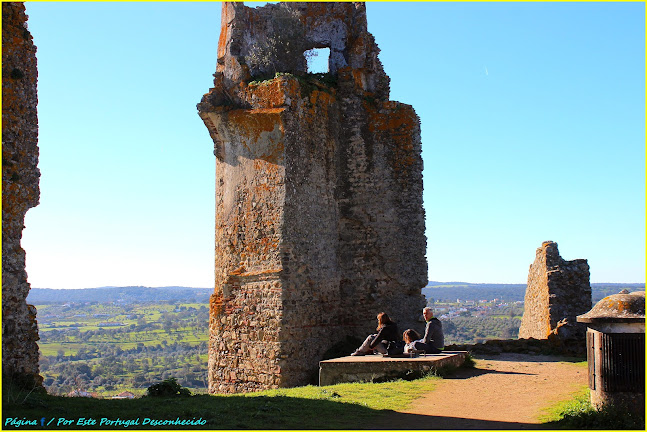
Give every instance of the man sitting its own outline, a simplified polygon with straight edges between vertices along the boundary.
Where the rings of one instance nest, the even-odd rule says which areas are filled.
[[[425,351],[428,354],[436,354],[441,353],[444,348],[444,338],[441,321],[433,316],[433,310],[429,307],[425,307],[423,310],[423,315],[427,324],[426,323],[425,333],[423,338],[415,341],[411,344],[413,349]]]

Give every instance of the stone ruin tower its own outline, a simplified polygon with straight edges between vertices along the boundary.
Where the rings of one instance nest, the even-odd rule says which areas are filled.
[[[30,33],[27,29],[27,20],[24,3],[2,3],[2,371],[5,378],[33,381],[37,386],[42,384],[39,369],[38,333],[35,307],[25,302],[30,288],[25,270],[25,252],[21,246],[22,231],[26,212],[39,203],[38,135],[37,102],[37,75],[36,50]]]
[[[589,279],[589,266],[586,259],[578,259],[566,262],[559,254],[557,243],[550,241],[545,241],[536,251],[536,259],[530,267],[525,298],[525,306],[519,333],[519,338],[547,339],[550,335],[555,335],[562,339],[584,339],[586,332],[586,326],[576,322],[576,317],[589,311],[592,307],[591,290]]]
[[[317,376],[318,362],[329,348],[350,336],[362,339],[376,328],[376,313],[386,310],[403,330],[416,324],[425,301],[420,292],[427,282],[426,245],[422,199],[422,165],[419,119],[411,106],[389,100],[389,81],[378,58],[379,49],[368,30],[364,3],[282,3],[251,9],[241,3],[225,2],[222,7],[222,22],[214,86],[197,106],[215,144],[216,167],[215,290],[210,303],[209,392],[240,392],[308,384]],[[270,58],[270,64],[256,61],[260,46],[269,51],[273,40],[286,31],[285,21],[298,37],[299,48]],[[305,50],[329,47],[329,75],[315,77],[306,73]]]

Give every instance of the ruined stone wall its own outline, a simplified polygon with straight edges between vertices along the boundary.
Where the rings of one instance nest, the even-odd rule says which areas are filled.
[[[547,339],[550,335],[555,335],[562,339],[577,338],[584,338],[586,331],[586,327],[576,322],[576,316],[585,313],[590,310],[592,305],[588,262],[584,259],[578,259],[566,262],[559,254],[557,243],[547,240],[536,252],[536,259],[530,267],[525,298],[524,314],[519,332],[519,338]]]
[[[426,246],[422,200],[422,166],[419,121],[412,107],[388,100],[388,80],[377,57],[378,48],[367,31],[364,4],[349,3],[294,3],[250,9],[239,3],[224,3],[215,86],[197,107],[214,141],[216,160],[216,285],[211,302],[209,385],[210,392],[234,392],[303,384],[314,381],[323,352],[348,336],[363,338],[375,329],[377,312],[386,311],[404,328],[416,325],[424,301],[420,290],[427,283]],[[256,72],[245,63],[245,52],[265,36],[268,19],[280,7],[292,8],[306,25],[310,47],[331,47],[329,82],[299,72],[251,83]]]
[[[3,374],[9,377],[24,375],[35,378],[37,384],[41,384],[42,379],[39,375],[38,333],[35,308],[25,303],[30,288],[25,270],[25,252],[20,245],[25,215],[27,210],[37,205],[39,200],[39,181],[40,173],[37,167],[38,160],[37,77],[36,48],[27,27],[24,3],[2,3],[2,212],[2,364]]]

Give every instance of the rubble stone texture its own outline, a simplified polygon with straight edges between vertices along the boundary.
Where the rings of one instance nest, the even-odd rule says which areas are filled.
[[[5,376],[27,375],[33,377],[38,385],[43,381],[39,375],[38,330],[36,320],[36,309],[25,302],[30,288],[25,270],[25,253],[21,246],[21,241],[24,219],[26,211],[39,203],[39,181],[40,173],[37,167],[38,159],[37,77],[36,49],[27,25],[24,3],[2,3],[2,219],[2,369]]]
[[[402,328],[424,328],[419,321],[424,301],[420,291],[427,283],[426,243],[422,199],[422,165],[419,119],[411,106],[389,100],[389,81],[378,58],[379,49],[367,29],[365,5],[361,3],[286,3],[253,9],[228,1],[222,7],[222,24],[214,86],[198,105],[198,110],[214,141],[216,161],[216,228],[215,289],[211,299],[209,358],[209,391],[229,393],[316,383],[319,362],[327,350],[349,336],[362,338],[375,331],[377,312],[386,311]],[[270,36],[284,7],[303,24],[305,49],[330,47],[329,82],[306,75],[305,60],[277,58],[274,67],[281,73],[282,64],[298,64],[297,69],[261,82],[264,71],[245,62],[250,52]]]
[[[530,267],[525,298],[525,307],[519,332],[519,338],[547,339],[555,336],[560,339],[585,338],[586,326],[577,322],[575,317],[589,311],[592,305],[589,277],[589,266],[586,259],[578,259],[566,262],[559,254],[557,243],[547,240],[536,252],[536,259]]]

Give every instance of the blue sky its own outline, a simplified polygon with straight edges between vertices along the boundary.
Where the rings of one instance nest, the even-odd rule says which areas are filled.
[[[645,274],[645,3],[407,3],[371,2],[367,4],[369,27],[382,51],[379,57],[391,79],[391,99],[413,105],[421,119],[429,269],[430,280],[502,283],[525,283],[536,249],[545,240],[557,241],[564,259],[588,258],[593,282],[642,282]],[[41,204],[27,213],[23,237],[29,280],[33,287],[70,288],[122,285],[213,287],[215,162],[212,142],[194,107],[212,84],[220,25],[220,3],[87,3],[27,2],[28,23],[38,49]]]

